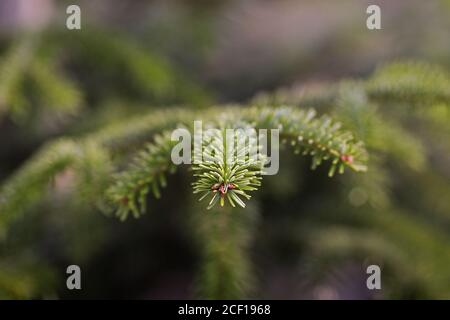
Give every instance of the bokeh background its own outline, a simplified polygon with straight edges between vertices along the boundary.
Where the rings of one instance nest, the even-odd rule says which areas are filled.
[[[450,1],[442,0],[377,0],[307,1],[284,0],[208,1],[204,0],[106,1],[0,0],[0,181],[4,182],[48,141],[60,136],[80,136],[132,116],[175,106],[198,108],[220,104],[286,103],[315,106],[315,100],[302,100],[305,87],[322,98],[344,79],[369,79],[378,66],[395,61],[421,61],[448,71],[450,64]],[[450,164],[449,99],[422,106],[433,111],[411,114],[407,100],[383,105],[389,110],[384,116],[384,137],[377,136],[374,165],[364,179],[351,175],[330,180],[325,169],[310,172],[308,159],[283,154],[279,175],[266,178],[257,199],[241,214],[251,217],[252,237],[247,241],[253,286],[248,297],[280,299],[329,299],[450,298]],[[178,174],[172,178],[161,200],[152,202],[146,215],[122,222],[78,201],[73,195],[73,172],[66,171],[54,178],[46,196],[24,213],[6,221],[0,212],[2,235],[0,246],[0,298],[99,298],[180,299],[197,297],[197,283],[202,261],[201,242],[209,239],[197,236],[191,222],[203,213],[190,200],[189,175]],[[82,291],[70,291],[65,288],[66,266],[77,263],[82,269]],[[69,31],[65,28],[66,6],[78,3],[82,13],[82,30]],[[382,290],[367,290],[365,267],[376,263],[382,267]],[[377,3],[382,9],[382,30],[369,31],[366,27],[366,7]]]

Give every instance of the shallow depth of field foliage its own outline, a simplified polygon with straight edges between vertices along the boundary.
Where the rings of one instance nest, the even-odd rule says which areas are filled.
[[[312,54],[289,61],[289,71],[279,60],[275,74],[265,75],[259,67],[246,72],[255,72],[254,83],[242,75],[226,78],[227,71],[213,79],[200,75],[202,63],[213,69],[218,67],[205,63],[215,43],[212,18],[229,9],[215,2],[208,6],[179,4],[185,10],[175,29],[160,21],[142,30],[127,30],[87,23],[82,32],[73,32],[52,26],[37,32],[3,34],[0,43],[0,294],[0,298],[333,298],[427,298],[450,299],[450,53],[444,49],[371,61],[363,72],[337,72],[331,63],[319,69],[322,76],[294,78],[294,71],[310,73]],[[280,172],[273,176],[261,176],[258,165],[174,165],[171,161],[171,131],[181,127],[192,129],[194,120],[202,120],[206,125],[221,128],[280,128]],[[373,293],[365,288],[367,265],[378,264],[382,270],[382,290]],[[79,292],[66,290],[66,266],[73,264],[81,266],[83,290]],[[345,38],[341,33],[335,41],[365,46],[359,36]],[[343,54],[331,44],[328,54]]]

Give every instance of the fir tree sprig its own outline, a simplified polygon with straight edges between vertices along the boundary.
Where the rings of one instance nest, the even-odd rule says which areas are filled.
[[[176,167],[171,161],[171,152],[174,144],[171,140],[170,131],[154,137],[154,142],[146,145],[144,150],[140,151],[134,160],[130,168],[122,172],[115,177],[115,182],[107,189],[106,194],[107,200],[113,203],[116,208],[115,213],[121,220],[125,219],[130,211],[136,217],[145,212],[146,208],[147,194],[151,191],[156,199],[160,198],[161,194],[161,188],[166,187],[166,174],[175,172]]]
[[[274,110],[269,108],[257,109],[255,111],[258,115],[258,119],[256,123],[258,127],[280,128],[280,136],[283,142],[292,146],[295,154],[310,155],[312,158],[311,168],[314,169],[325,160],[329,160],[331,164],[329,171],[329,176],[332,177],[337,169],[339,173],[343,173],[346,166],[356,171],[366,171],[365,161],[367,160],[367,154],[362,142],[356,140],[354,136],[348,131],[342,130],[339,122],[333,121],[330,117],[325,115],[317,119],[314,109],[305,110],[289,107],[281,107]]]
[[[391,63],[379,67],[366,83],[366,89],[370,98],[384,102],[387,101],[419,106],[428,106],[437,103],[450,103],[450,73],[445,69],[435,65],[423,62],[411,61],[403,61],[401,62]]]
[[[83,96],[77,85],[62,73],[48,58],[38,54],[39,45],[39,41],[33,37],[26,37],[11,47],[5,55],[0,58],[0,116],[5,113],[10,114],[13,119],[21,120],[27,117],[31,112],[33,107],[37,109],[49,110],[58,115],[73,114],[78,111],[83,104]]]
[[[230,138],[235,141],[230,142],[225,129],[216,132],[216,136],[212,137],[212,141],[206,141],[205,148],[210,150],[214,150],[214,154],[210,158],[199,164],[194,164],[193,169],[195,173],[194,176],[198,179],[192,184],[194,194],[201,193],[200,201],[211,195],[207,209],[210,209],[218,203],[223,207],[226,199],[232,207],[239,206],[245,209],[245,204],[241,197],[246,198],[248,201],[251,197],[247,191],[255,191],[261,184],[261,174],[264,163],[264,159],[257,151],[257,142],[249,136],[247,141],[241,130],[236,131]],[[232,151],[230,145],[238,146]],[[201,157],[200,153],[194,156]],[[199,153],[205,150],[198,150]],[[251,157],[253,153],[256,157]]]
[[[38,189],[40,195],[47,190],[45,183],[57,173],[83,160],[86,154],[85,146],[98,146],[108,152],[129,152],[130,148],[138,147],[162,130],[175,127],[177,122],[190,127],[195,119],[203,119],[220,128],[231,127],[230,123],[237,124],[246,124],[255,128],[278,128],[283,142],[294,147],[294,152],[312,156],[312,167],[315,168],[325,160],[331,161],[329,175],[332,176],[337,169],[341,174],[346,166],[356,171],[365,171],[366,152],[362,144],[354,139],[351,133],[341,129],[339,125],[326,116],[316,119],[314,111],[306,111],[288,107],[277,108],[265,107],[252,107],[248,108],[236,107],[214,107],[200,112],[174,109],[172,117],[168,117],[168,112],[151,112],[148,117],[143,117],[90,134],[78,140],[70,140],[70,148],[59,143],[43,150],[32,159],[34,163],[19,170],[13,178],[6,181],[1,189],[0,212],[8,211],[20,213],[40,197],[31,197],[20,201],[20,206],[14,207],[19,194],[32,187]],[[148,145],[144,151],[140,153],[132,166],[115,177],[111,187],[106,190],[106,202],[112,206],[118,216],[123,219],[131,212],[136,216],[145,210],[145,198],[150,189],[159,198],[161,187],[165,186],[165,174],[174,169],[170,155],[173,144],[167,132],[155,138],[155,143]],[[228,168],[221,177],[216,180],[209,178],[219,171],[220,167],[205,169],[206,175],[200,170],[196,170],[200,175],[195,190],[206,191],[207,184],[213,198],[216,191],[225,194],[225,189],[232,192],[225,196],[230,203],[242,206],[241,196],[248,199],[247,191],[259,188],[260,170],[252,164],[247,167],[240,165]],[[234,177],[239,188],[223,184]],[[34,176],[40,176],[39,184],[33,184]],[[54,166],[55,162],[62,165]]]
[[[260,214],[256,206],[250,204],[244,209],[227,206],[223,208],[215,206],[206,216],[198,204],[191,209],[190,218],[192,228],[197,236],[202,258],[202,264],[196,278],[198,294],[200,298],[215,299],[239,299],[248,298],[254,286],[255,279],[253,269],[248,252]]]
[[[32,60],[35,44],[30,38],[26,38],[21,41],[16,43],[9,48],[8,52],[0,58],[0,116],[6,112],[21,113],[27,106],[27,102],[22,93],[22,84],[27,70]]]
[[[57,174],[65,169],[69,166],[74,164],[81,154],[81,148],[72,139],[61,139],[44,146],[39,152],[32,157],[11,177],[4,183],[0,189],[0,227],[4,227],[4,225],[10,218],[23,212],[33,204],[41,199],[45,195],[52,178]]]

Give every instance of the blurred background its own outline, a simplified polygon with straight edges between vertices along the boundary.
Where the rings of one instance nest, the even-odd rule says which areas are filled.
[[[450,298],[450,98],[445,94],[425,103],[418,96],[412,101],[401,95],[395,99],[377,100],[375,95],[361,89],[359,81],[370,83],[397,81],[389,76],[401,69],[376,69],[391,62],[420,61],[414,72],[420,76],[436,68],[427,79],[431,87],[449,93],[448,70],[450,63],[450,0],[321,1],[269,0],[224,1],[206,0],[105,1],[0,0],[0,183],[6,182],[44,143],[61,136],[78,137],[101,128],[156,109],[177,107],[198,109],[221,104],[290,104],[317,108],[319,112],[331,112],[356,132],[368,145],[371,161],[367,175],[348,174],[330,180],[324,168],[311,173],[308,159],[288,154],[283,155],[278,175],[265,178],[263,186],[249,208],[238,213],[249,217],[252,231],[246,242],[252,288],[244,297],[272,299],[367,299]],[[0,210],[2,237],[0,245],[0,298],[93,298],[184,299],[198,297],[197,286],[202,268],[201,242],[207,240],[193,230],[192,223],[201,213],[191,196],[189,175],[177,174],[171,180],[160,201],[151,201],[147,215],[122,222],[78,201],[72,194],[72,171],[66,171],[54,177],[50,193],[25,213],[4,221]],[[82,270],[82,291],[66,290],[66,266],[78,264]],[[366,267],[371,264],[381,265],[382,290],[366,289]],[[81,9],[81,30],[66,30],[66,6],[77,3]],[[368,30],[366,9],[369,4],[380,5],[382,30]],[[383,115],[379,118],[369,118],[373,111]]]

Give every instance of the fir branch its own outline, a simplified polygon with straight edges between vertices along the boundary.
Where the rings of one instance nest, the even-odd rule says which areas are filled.
[[[29,73],[30,84],[32,85],[33,93],[33,99],[39,106],[50,109],[54,112],[69,114],[73,114],[79,111],[83,104],[83,99],[82,94],[75,83],[62,74],[49,62],[42,59],[34,61],[30,66]]]
[[[252,197],[246,192],[256,190],[261,184],[261,176],[264,160],[255,152],[256,160],[251,157],[252,151],[255,151],[257,141],[244,141],[243,131],[236,131],[232,138],[233,142],[226,140],[231,137],[226,135],[224,128],[216,134],[220,136],[212,137],[211,141],[206,141],[202,149],[197,151],[202,153],[206,150],[214,150],[214,155],[208,155],[201,164],[194,164],[193,169],[195,173],[196,181],[192,184],[194,194],[201,193],[200,201],[212,194],[207,209],[210,209],[218,203],[223,207],[226,199],[232,207],[240,206],[244,208],[245,204],[241,198],[242,197],[248,200]],[[237,146],[232,154],[229,149],[231,144]],[[203,156],[200,154],[193,155],[197,157]]]
[[[293,147],[294,153],[312,156],[312,169],[314,169],[324,161],[328,160],[332,163],[329,170],[329,177],[333,176],[337,168],[341,174],[346,166],[356,171],[365,171],[366,152],[361,143],[356,141],[350,133],[339,129],[341,124],[333,122],[328,116],[316,118],[313,110],[306,111],[285,107],[276,109],[264,108],[250,108],[242,112],[242,121],[247,121],[258,128],[277,128],[281,130],[281,137],[284,143]],[[198,171],[197,180],[193,183],[194,193],[201,193],[200,201],[210,196],[208,206],[208,210],[219,202],[222,207],[226,199],[233,207],[237,205],[246,207],[241,198],[251,199],[246,191],[256,191],[261,184],[260,180],[261,170],[264,162],[259,161],[248,163],[248,153],[246,154],[244,164],[235,163],[231,166],[227,165],[225,154],[219,153],[219,158],[223,161],[194,165],[194,170]],[[226,119],[236,121],[238,117],[233,111],[229,114],[223,115],[220,122],[230,123]],[[227,141],[223,137],[214,141]],[[226,150],[226,144],[221,148],[214,149]]]
[[[108,149],[94,141],[87,140],[79,143],[82,155],[77,158],[72,167],[76,175],[76,183],[74,190],[80,201],[89,204],[96,204],[101,209],[106,209],[106,205],[103,200],[99,195],[104,193],[104,190],[111,184],[111,175],[113,171],[113,163],[111,155]]]
[[[23,212],[35,202],[42,198],[48,188],[51,178],[75,162],[81,151],[79,147],[73,140],[65,139],[61,139],[45,146],[25,163],[20,170],[7,180],[0,189],[0,226],[4,227],[5,222],[10,218]]]
[[[335,112],[335,117],[339,120],[360,139],[365,142],[366,146],[374,153],[383,155],[394,159],[400,163],[406,163],[411,169],[419,170],[424,168],[426,161],[424,148],[421,142],[410,132],[402,127],[402,124],[395,120],[395,118],[386,116],[380,112],[380,107],[371,103],[364,89],[364,84],[360,82],[350,81],[344,81],[340,83],[339,95],[336,102]]]
[[[117,175],[114,184],[107,189],[106,194],[107,199],[114,206],[115,213],[122,221],[126,218],[129,212],[132,212],[135,218],[146,211],[146,202],[147,194],[151,191],[155,198],[160,198],[161,194],[160,189],[166,187],[166,174],[175,172],[176,167],[171,161],[171,152],[174,144],[169,133],[164,133],[156,136],[153,143],[147,145],[135,158],[131,167],[127,170]]]
[[[105,150],[93,141],[88,142],[75,140],[66,138],[61,138],[43,146],[40,150],[23,164],[21,168],[4,182],[0,188],[0,227],[5,227],[8,222],[13,218],[23,213],[46,195],[48,190],[52,187],[51,182],[56,176],[65,170],[72,168],[76,170],[78,186],[84,186],[76,192],[82,196],[82,201],[94,202],[103,191],[101,188],[105,186],[105,181],[109,176],[109,157]]]
[[[424,62],[411,60],[407,61],[392,62],[379,66],[368,80],[355,79],[343,80],[338,83],[315,83],[305,84],[279,89],[274,92],[260,94],[255,97],[252,102],[258,105],[273,105],[277,106],[286,105],[312,107],[318,110],[328,110],[334,107],[341,97],[341,89],[351,83],[362,88],[370,103],[379,103],[381,107],[392,104],[408,106],[418,106],[427,107],[437,104],[450,106],[450,73],[445,67]]]
[[[377,69],[373,75],[367,82],[366,87],[369,97],[382,102],[391,101],[416,105],[428,106],[435,103],[448,103],[450,100],[450,75],[448,71],[438,66],[422,62],[407,61],[388,64]]]
[[[84,137],[77,142],[70,140],[71,149],[58,144],[50,149],[46,148],[30,160],[31,162],[5,183],[1,193],[0,211],[20,212],[33,203],[39,197],[34,197],[21,201],[22,205],[16,207],[18,194],[27,190],[36,175],[40,177],[39,188],[55,174],[84,157],[84,145],[88,143],[117,152],[118,148],[126,151],[135,146],[141,145],[148,139],[165,128],[174,127],[176,122],[192,125],[194,119],[205,119],[222,128],[228,123],[241,124],[246,123],[256,128],[280,128],[283,141],[294,147],[294,152],[312,156],[312,168],[316,167],[325,160],[329,160],[331,164],[329,172],[331,177],[337,169],[341,174],[346,166],[356,171],[365,171],[366,152],[361,143],[355,140],[349,132],[341,130],[339,125],[327,117],[315,118],[315,111],[304,111],[287,107],[273,109],[268,107],[262,108],[241,108],[237,107],[223,108],[214,107],[201,112],[175,111],[170,118],[167,112],[153,113],[146,117],[115,126]],[[168,170],[173,170],[170,155],[172,144],[167,133],[156,139],[155,144],[149,145],[136,161],[135,166],[121,174],[114,185],[107,192],[107,198],[116,209],[116,214],[123,219],[130,211],[136,216],[145,209],[145,197],[150,187],[157,197]],[[254,191],[259,185],[259,171],[254,168],[236,167],[232,169],[241,187],[233,190],[233,194],[225,197],[242,207],[241,196],[248,198],[246,191]],[[197,190],[205,191],[205,186],[211,182],[204,179],[199,182]],[[218,179],[208,187],[210,188],[219,183],[218,191],[222,182]],[[60,166],[53,166],[54,162],[58,163],[63,162]],[[226,179],[231,179],[228,171]],[[214,187],[210,192],[214,195]],[[5,195],[3,190],[9,190]],[[246,179],[241,179],[242,174]]]
[[[240,214],[240,208],[227,207],[223,208],[214,207],[206,216],[200,208],[195,207],[191,215],[192,226],[198,238],[198,243],[202,257],[201,267],[197,277],[198,295],[203,298],[214,299],[237,299],[248,298],[252,291],[254,284],[254,279],[248,252],[248,248],[251,242],[254,229],[258,222],[259,214],[254,206],[248,206],[245,210],[245,214]]]
[[[314,169],[325,160],[329,160],[331,164],[329,171],[329,177],[333,176],[337,168],[339,173],[343,173],[346,166],[356,171],[366,171],[365,161],[367,160],[367,154],[361,141],[357,141],[351,133],[341,129],[340,123],[334,121],[328,116],[316,117],[316,112],[312,109],[306,111],[288,107],[282,107],[277,109],[261,108],[254,109],[253,116],[257,117],[255,123],[258,128],[279,128],[282,141],[292,146],[295,154],[310,155],[312,158],[312,169]]]
[[[280,88],[273,92],[261,93],[255,96],[252,100],[252,104],[261,106],[268,105],[280,106],[287,105],[299,107],[306,107],[318,110],[329,108],[334,104],[339,93],[339,84],[329,83],[307,83],[305,84],[301,84],[286,88]]]
[[[101,30],[91,30],[87,33],[79,33],[75,35],[69,32],[48,32],[43,35],[55,52],[60,51],[64,54],[70,52],[68,64],[83,65],[89,70],[89,74],[80,74],[81,80],[87,92],[95,88],[97,97],[110,95],[111,90],[120,90],[122,94],[127,95],[134,99],[145,99],[151,102],[160,104],[181,102],[196,105],[206,105],[210,100],[210,96],[205,90],[186,75],[178,70],[169,60],[137,42],[129,39],[117,30],[113,32]],[[115,85],[110,79],[120,79],[122,84],[120,87],[110,87]],[[98,86],[99,82],[103,85]]]
[[[33,57],[33,52],[35,45],[33,41],[29,38],[25,38],[19,42],[13,44],[6,54],[1,58],[0,69],[0,116],[6,112],[19,113],[23,113],[28,106],[28,104],[21,91],[23,90],[22,85],[24,77]]]
[[[50,109],[52,113],[63,114],[73,114],[80,110],[83,100],[82,95],[75,83],[70,80],[65,76],[52,64],[50,60],[37,54],[38,46],[37,40],[31,37],[27,37],[12,46],[4,57],[0,67],[0,116],[4,113],[9,113],[15,120],[21,120],[30,115],[33,107],[39,111]]]

